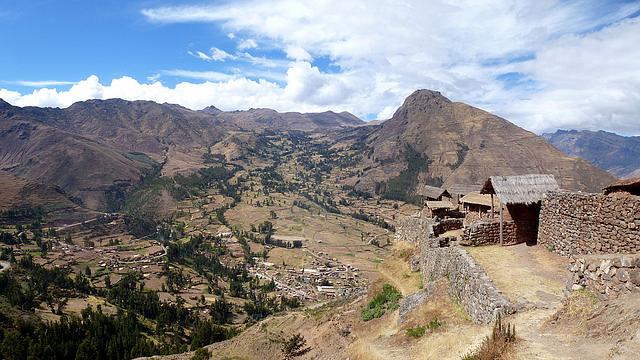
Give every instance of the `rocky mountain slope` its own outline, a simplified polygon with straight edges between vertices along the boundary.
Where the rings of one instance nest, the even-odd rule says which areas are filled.
[[[212,106],[200,111],[193,111],[178,105],[116,99],[82,101],[65,108],[14,107],[0,99],[0,169],[33,182],[56,186],[87,208],[97,210],[108,210],[107,193],[115,188],[125,191],[146,176],[158,170],[161,175],[189,174],[205,166],[205,154],[217,146],[222,154],[237,157],[243,155],[242,142],[237,139],[246,139],[247,143],[254,143],[255,131],[272,130],[331,131],[362,125],[363,121],[348,113],[280,113],[265,108],[246,111],[223,112]],[[234,146],[228,147],[220,145],[223,141]]]
[[[201,111],[215,115],[217,119],[227,124],[231,123],[243,129],[250,130],[291,130],[315,132],[322,131],[332,131],[359,126],[366,125],[366,122],[347,112],[336,113],[331,111],[319,113],[304,113],[290,112],[280,113],[270,109],[252,109],[244,111],[221,112],[214,107],[207,107]]]
[[[618,177],[627,178],[640,176],[640,137],[626,137],[614,133],[602,131],[595,131],[559,130],[554,133],[545,133],[542,136],[553,145],[567,154],[574,156],[580,157]]]
[[[170,177],[179,174],[188,174],[208,165],[207,157],[224,155],[227,160],[240,159],[260,145],[259,134],[265,131],[303,131],[319,135],[334,143],[335,150],[354,151],[355,162],[350,175],[342,179],[343,183],[365,191],[400,198],[420,184],[440,185],[481,183],[489,176],[499,174],[550,173],[555,175],[563,188],[596,191],[615,178],[583,160],[565,155],[541,138],[501,118],[465,104],[452,102],[435,91],[419,90],[407,98],[391,119],[380,124],[367,126],[365,122],[348,113],[281,113],[268,109],[226,112],[211,106],[200,111],[193,111],[174,104],[158,104],[150,101],[92,100],[76,103],[66,109],[29,107],[19,108],[0,100],[0,170],[36,183],[56,186],[83,206],[95,210],[108,210],[108,193],[115,188],[125,191],[151,173]]]
[[[398,193],[399,189],[426,183],[437,186],[456,184],[479,184],[492,175],[512,175],[532,173],[549,173],[554,175],[562,188],[574,190],[599,191],[604,185],[614,180],[614,177],[581,159],[570,157],[552,146],[542,138],[511,123],[504,119],[468,105],[451,101],[435,91],[418,90],[407,98],[391,119],[374,128],[363,140],[367,146],[364,171],[362,175],[351,180],[358,188],[379,193]]]

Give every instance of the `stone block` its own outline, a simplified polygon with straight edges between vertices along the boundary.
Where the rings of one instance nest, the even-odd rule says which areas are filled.
[[[617,270],[616,279],[622,282],[627,282],[629,279],[629,275],[628,271],[624,269],[620,269],[618,272]]]
[[[630,282],[637,286],[640,286],[640,269],[632,269],[628,271],[629,277]]]

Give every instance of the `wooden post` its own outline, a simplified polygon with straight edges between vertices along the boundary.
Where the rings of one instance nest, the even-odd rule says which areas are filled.
[[[491,218],[493,219],[495,217],[494,214],[494,203],[493,194],[491,194]]]
[[[500,235],[500,244],[502,247],[503,243],[503,206],[501,202],[500,205],[500,227],[499,231]]]

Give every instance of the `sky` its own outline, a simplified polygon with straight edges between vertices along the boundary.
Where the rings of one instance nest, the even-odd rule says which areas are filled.
[[[490,111],[536,133],[565,129],[607,130],[626,135],[640,135],[640,1],[538,0],[534,1],[352,0],[195,1],[53,0],[0,0],[0,98],[16,106],[66,107],[79,100],[115,98],[174,103],[196,110],[212,105],[226,111],[265,107],[283,111],[348,111],[364,119],[388,119],[412,91],[425,88],[439,91],[446,97]]]

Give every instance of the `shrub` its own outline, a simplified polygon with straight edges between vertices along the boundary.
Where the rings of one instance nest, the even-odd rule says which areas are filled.
[[[442,325],[442,324],[436,316],[435,318],[430,321],[427,325],[427,328],[432,331],[433,331],[441,327]]]
[[[407,335],[411,337],[418,338],[422,337],[425,333],[426,332],[426,328],[423,326],[418,326],[416,327],[407,329],[406,331]]]
[[[388,310],[392,311],[398,308],[400,299],[402,296],[400,292],[396,288],[389,284],[384,284],[382,291],[373,298],[366,307],[362,310],[361,315],[362,320],[367,321],[380,317]]]
[[[491,335],[486,337],[481,346],[476,351],[464,356],[462,360],[490,360],[503,359],[512,348],[516,338],[515,326],[512,327],[511,324],[503,325],[499,315],[494,324],[493,330]]]
[[[210,354],[208,350],[205,348],[200,348],[198,349],[197,349],[191,359],[192,360],[207,360],[210,358]]]

